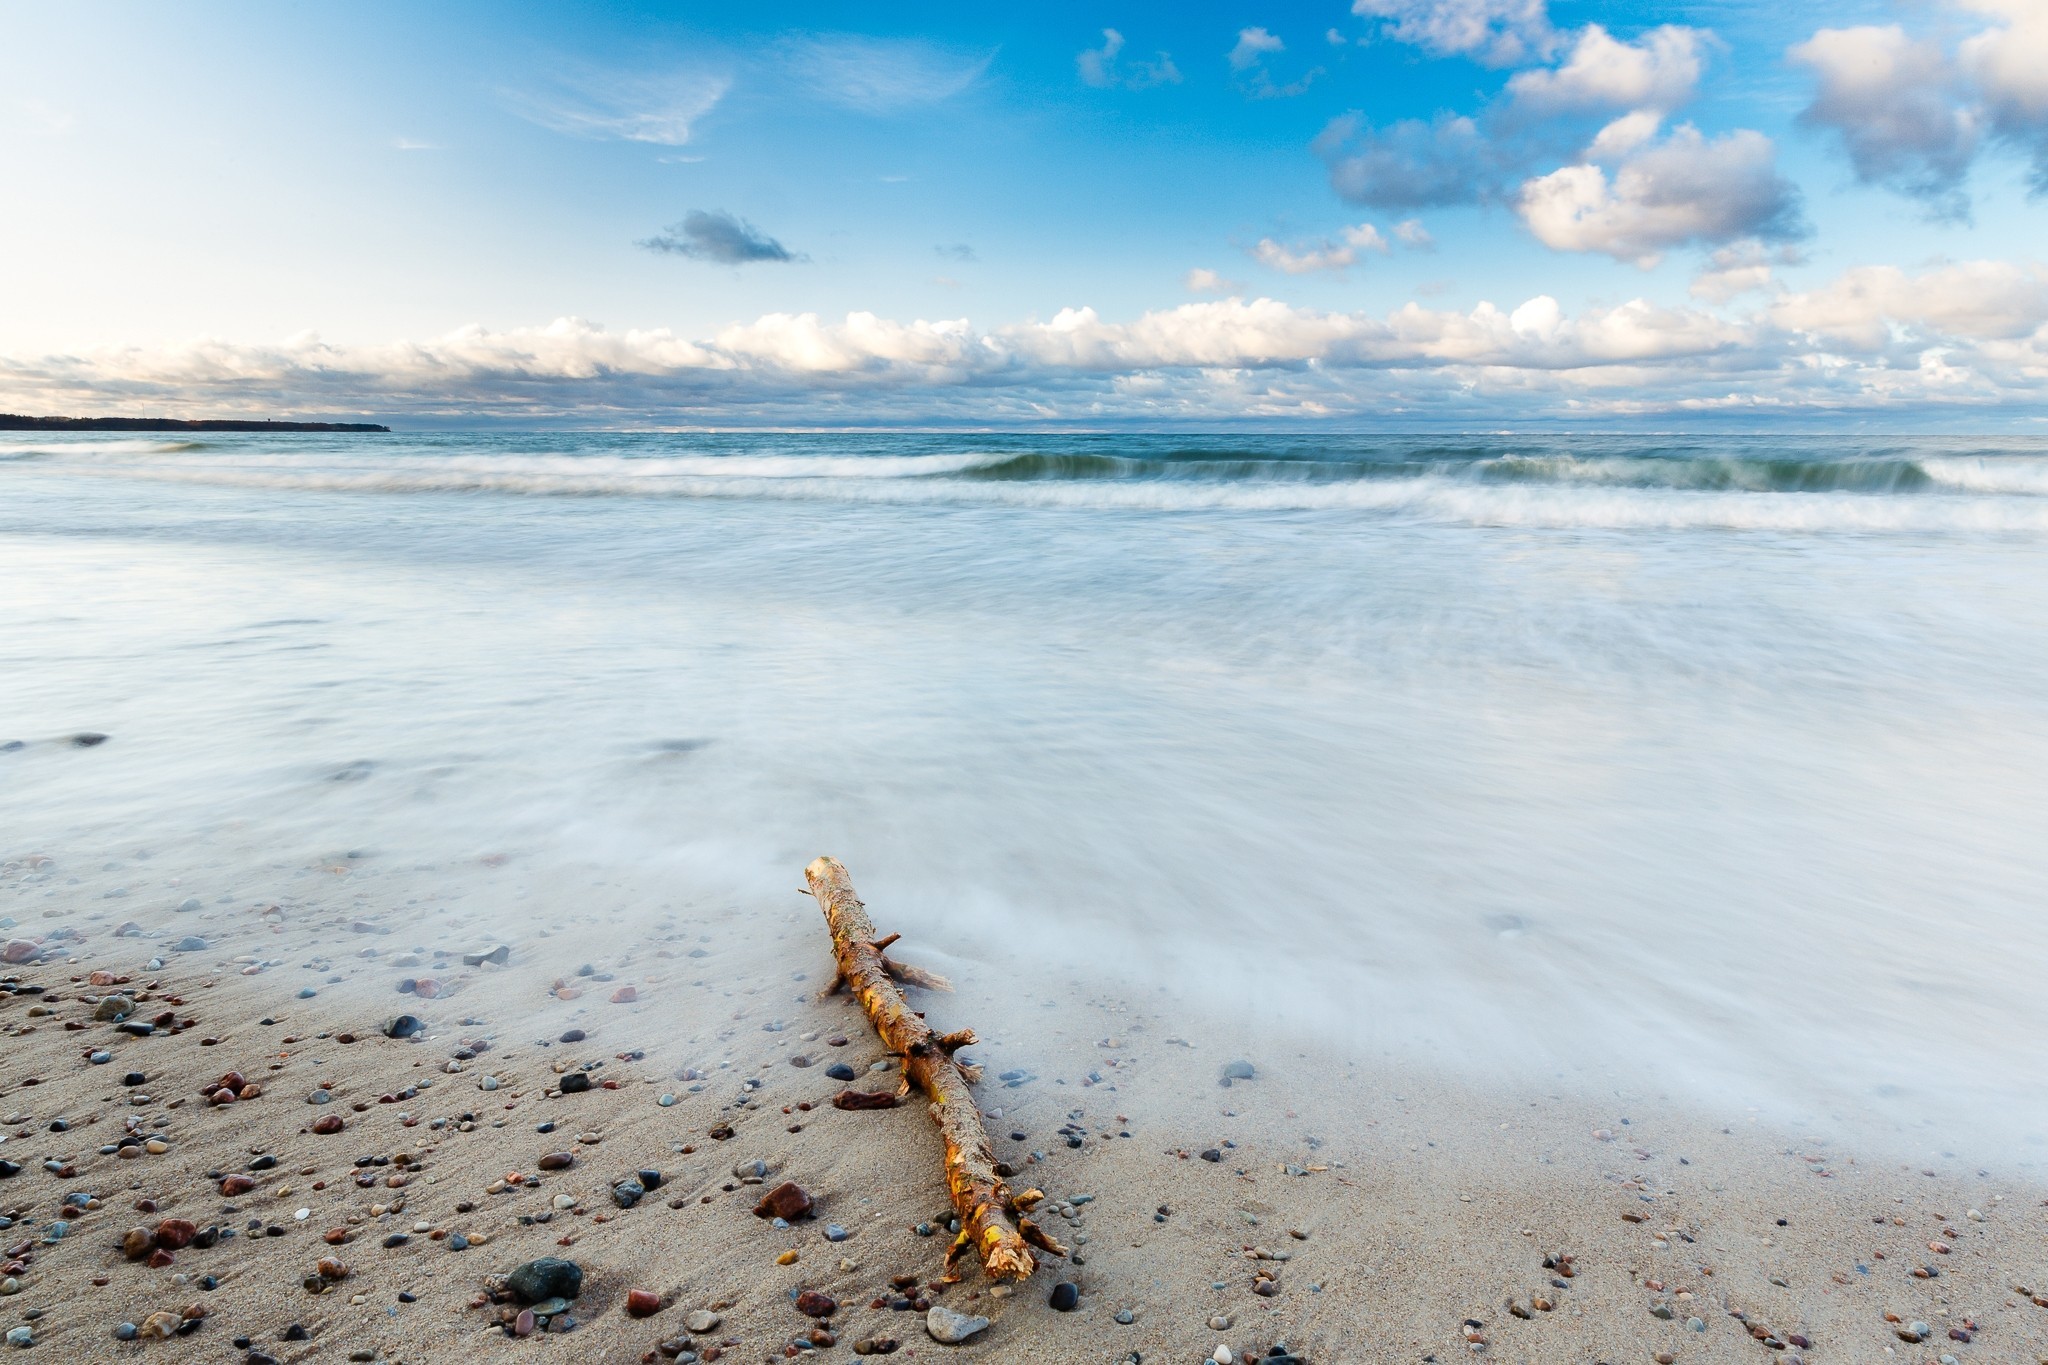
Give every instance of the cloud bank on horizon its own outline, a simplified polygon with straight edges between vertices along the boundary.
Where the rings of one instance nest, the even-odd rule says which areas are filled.
[[[1041,13],[1025,32],[954,18],[914,32],[834,33],[799,6],[774,30],[687,28],[627,10],[589,31],[536,9],[523,60],[494,59],[451,81],[446,66],[484,12],[460,6],[431,22],[396,7],[369,7],[427,55],[389,72],[371,104],[305,70],[272,123],[249,122],[235,99],[171,93],[161,133],[94,106],[88,77],[111,40],[144,72],[151,35],[120,30],[113,7],[38,18],[52,62],[0,107],[0,168],[13,183],[77,189],[77,210],[0,217],[0,285],[20,304],[0,320],[0,409],[37,412],[361,413],[441,419],[792,425],[1088,422],[1774,420],[1802,414],[1971,425],[2048,422],[2048,0],[1947,0],[1903,17],[1876,3],[1741,21],[1629,24],[1625,7],[1499,0],[1342,0],[1282,5],[1230,27],[1171,11]],[[350,176],[410,193],[321,202],[236,190],[225,170],[271,157],[287,178]],[[161,173],[203,191],[147,216],[92,216],[100,186]],[[289,17],[249,41],[304,46]]]

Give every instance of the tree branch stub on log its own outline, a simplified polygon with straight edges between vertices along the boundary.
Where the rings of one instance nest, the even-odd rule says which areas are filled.
[[[979,1071],[955,1060],[953,1052],[976,1041],[971,1029],[938,1035],[909,1006],[897,982],[950,990],[942,977],[886,959],[881,950],[899,936],[879,937],[843,866],[832,858],[820,856],[805,869],[806,880],[831,930],[838,975],[833,986],[851,989],[885,1045],[902,1059],[905,1083],[923,1090],[944,1144],[947,1186],[962,1229],[948,1255],[947,1279],[958,1279],[953,1265],[972,1250],[991,1278],[1028,1279],[1036,1265],[1031,1246],[1062,1256],[1066,1251],[1024,1215],[1043,1195],[1034,1189],[1016,1193],[995,1173],[995,1155],[968,1085]]]

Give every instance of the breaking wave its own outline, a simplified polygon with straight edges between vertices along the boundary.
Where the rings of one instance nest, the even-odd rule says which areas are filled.
[[[1615,437],[1535,439],[1247,438],[1216,443],[1146,436],[952,438],[864,435],[836,437],[572,436],[435,436],[369,450],[332,440],[294,445],[263,439],[198,442],[84,441],[0,445],[0,456],[26,472],[340,494],[489,494],[549,497],[725,498],[1174,512],[1218,510],[1374,513],[1462,524],[1551,527],[2014,531],[2048,531],[2048,446],[2030,440],[1974,449],[1953,441],[1902,442],[1874,450],[1837,439],[1650,441]]]

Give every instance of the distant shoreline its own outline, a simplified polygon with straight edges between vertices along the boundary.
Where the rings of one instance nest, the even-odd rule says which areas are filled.
[[[388,433],[391,429],[386,425],[363,423],[332,423],[253,420],[184,420],[164,418],[119,418],[32,417],[16,414],[0,414],[0,430],[94,430],[162,432],[191,431],[222,432],[331,432]]]

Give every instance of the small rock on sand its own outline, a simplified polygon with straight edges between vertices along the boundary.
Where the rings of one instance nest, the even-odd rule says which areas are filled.
[[[958,1344],[964,1342],[987,1328],[991,1321],[985,1317],[966,1315],[941,1305],[934,1305],[927,1312],[925,1322],[927,1331],[933,1339],[946,1344]]]

